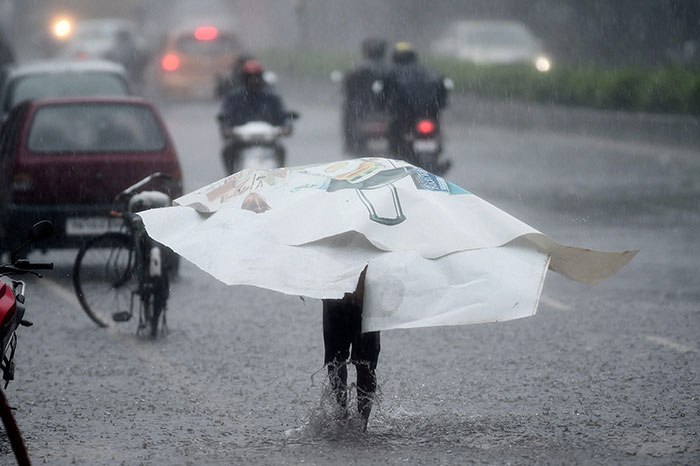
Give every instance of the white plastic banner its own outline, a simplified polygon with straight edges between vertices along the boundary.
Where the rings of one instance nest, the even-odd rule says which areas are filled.
[[[369,158],[347,160],[326,164],[268,170],[244,170],[175,200],[177,206],[140,213],[150,235],[226,284],[244,284],[316,298],[337,298],[354,290],[360,272],[368,265],[363,321],[365,331],[427,326],[468,324],[506,320],[534,314],[547,267],[575,280],[593,285],[618,272],[637,252],[609,253],[562,246],[536,230],[463,189],[429,172],[397,160]]]

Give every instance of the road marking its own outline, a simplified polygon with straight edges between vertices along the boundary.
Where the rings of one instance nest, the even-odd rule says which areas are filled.
[[[647,335],[645,338],[650,341],[657,344],[661,345],[682,353],[697,352],[697,349],[687,346],[664,337],[651,335]]]
[[[66,304],[80,308],[80,304],[75,294],[62,286],[54,280],[44,277],[39,282],[42,286],[48,289],[53,293],[63,300]]]
[[[167,386],[176,387],[188,394],[190,399],[195,399],[208,416],[221,413],[230,401],[225,395],[205,382],[194,380],[190,377],[186,366],[163,353],[162,349],[148,345],[133,345],[130,340],[121,340],[117,339],[116,342],[124,347],[128,351],[150,364],[150,370],[156,372],[160,378],[167,381]],[[76,295],[71,291],[54,280],[43,278],[39,283],[68,305],[82,309]],[[97,331],[108,332],[117,336],[121,331],[115,325],[104,329],[97,329]]]
[[[554,299],[546,296],[541,296],[540,301],[547,306],[557,310],[569,311],[574,309],[569,305]]]

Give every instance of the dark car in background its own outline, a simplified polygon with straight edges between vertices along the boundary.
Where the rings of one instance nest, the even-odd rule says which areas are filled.
[[[0,125],[4,121],[12,108],[21,102],[33,99],[59,97],[101,95],[110,96],[126,96],[132,94],[131,83],[127,73],[121,65],[107,61],[97,60],[87,61],[46,61],[23,65],[11,69],[0,91]]]
[[[173,198],[182,195],[182,178],[179,162],[172,141],[160,116],[151,103],[141,98],[80,97],[30,101],[24,102],[13,109],[0,141],[0,164],[4,173],[12,175],[3,185],[11,187],[2,217],[2,224],[6,233],[0,243],[0,250],[11,250],[20,240],[9,235],[7,226],[12,225],[12,231],[25,231],[39,220],[48,219],[54,223],[56,232],[48,247],[71,247],[79,245],[87,237],[104,232],[117,226],[108,216],[114,197],[125,188],[154,172],[166,172],[173,178],[152,188],[161,189]]]

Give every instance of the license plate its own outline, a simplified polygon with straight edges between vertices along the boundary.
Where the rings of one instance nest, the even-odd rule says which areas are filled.
[[[430,139],[424,140],[414,140],[413,147],[416,152],[433,152],[438,150],[439,146],[438,141]]]
[[[75,218],[69,218],[66,220],[65,231],[67,236],[82,236],[95,235],[107,232],[108,231],[118,231],[121,226],[121,221],[117,220],[113,220],[105,217],[77,217]]]

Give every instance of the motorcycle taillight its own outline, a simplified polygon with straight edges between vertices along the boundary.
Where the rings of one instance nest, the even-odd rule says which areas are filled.
[[[421,120],[417,123],[416,128],[419,134],[426,135],[428,135],[434,133],[435,129],[435,123],[430,120]]]

